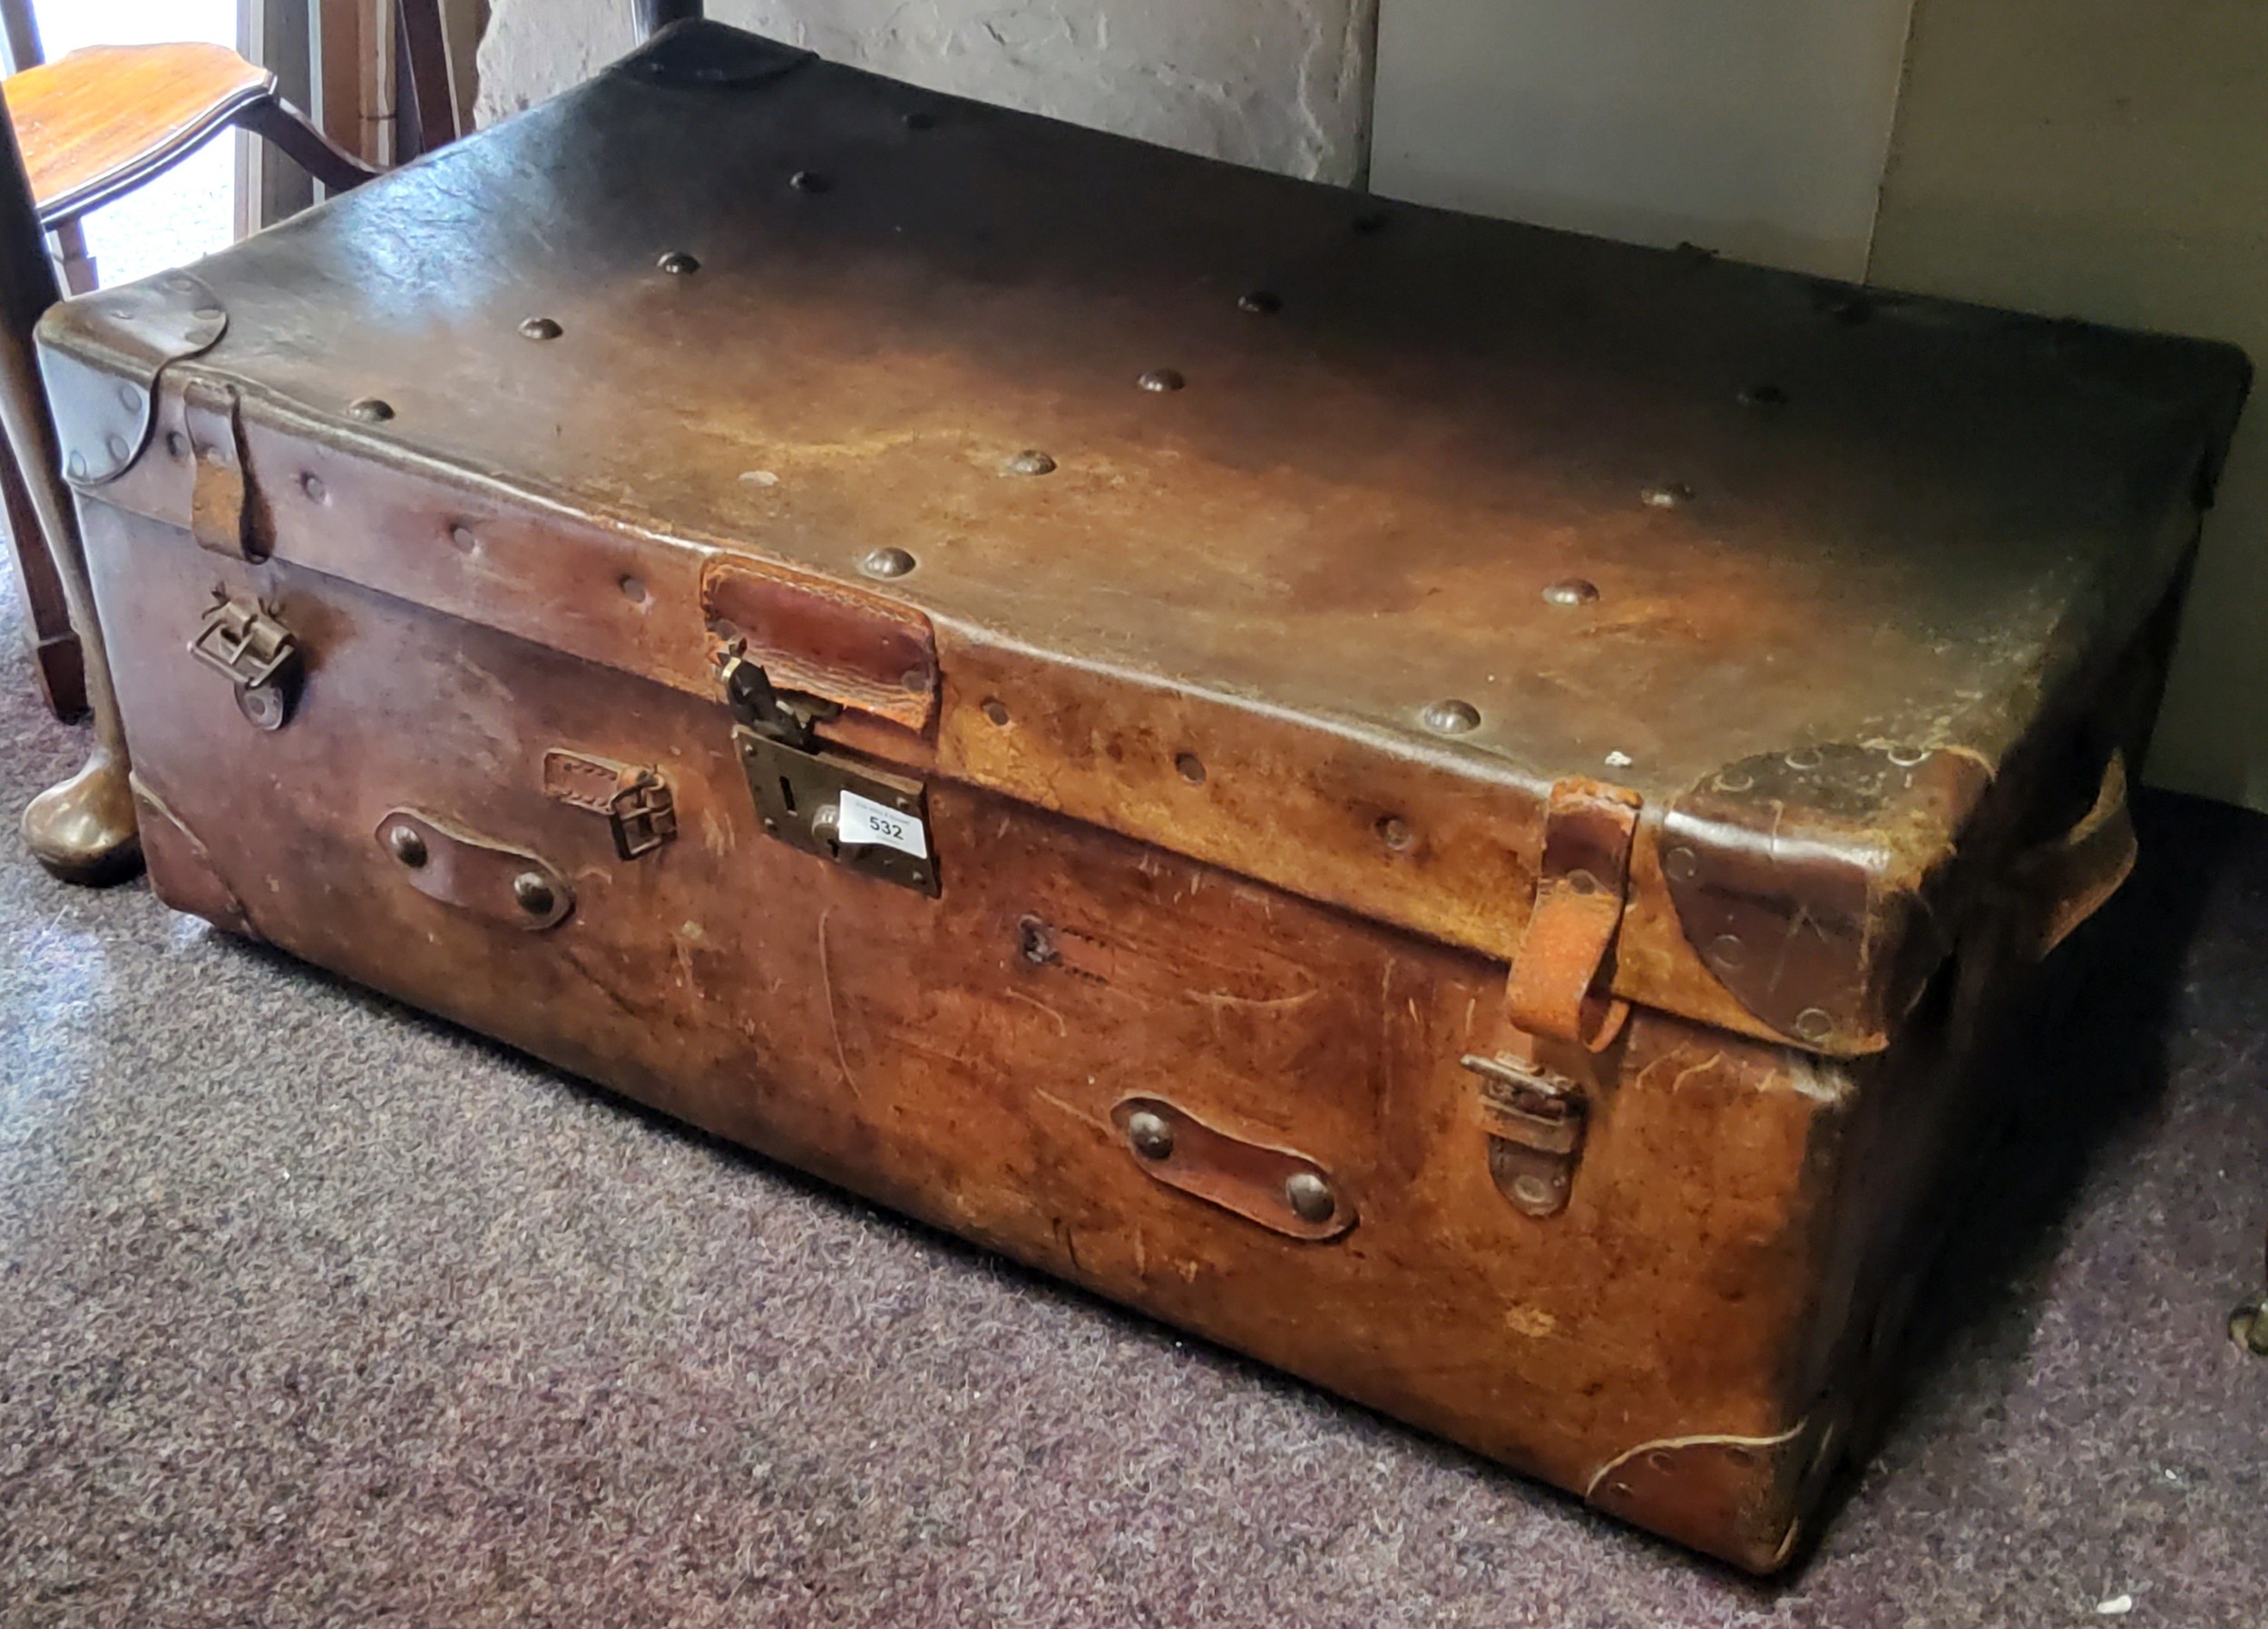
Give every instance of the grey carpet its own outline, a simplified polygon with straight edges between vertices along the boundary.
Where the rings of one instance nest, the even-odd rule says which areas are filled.
[[[1944,1331],[1900,1421],[1806,1569],[1781,1587],[1756,1586],[1416,1435],[665,1123],[524,1060],[167,913],[140,884],[101,894],[56,886],[5,843],[0,878],[0,1624],[859,1624],[1966,1625],[2268,1624],[2268,1367],[2225,1339],[2226,1309],[2257,1284],[2268,1200],[2268,821],[2165,798],[2149,805],[2153,861],[2113,924],[2128,959],[2077,1029],[2041,1038],[2069,1088],[1986,1200],[1936,1301]],[[37,714],[13,620],[0,629],[0,802],[8,808],[76,761],[77,739]]]

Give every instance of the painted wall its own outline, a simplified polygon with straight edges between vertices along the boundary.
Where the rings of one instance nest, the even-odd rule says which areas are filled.
[[[1379,35],[1372,184],[1384,194],[1662,246],[1694,242],[1728,256],[1852,278],[1862,276],[1912,0],[1383,0]]]
[[[1246,164],[1344,184],[1358,180],[1365,169],[1375,0],[710,0],[708,15],[845,62],[944,91],[1110,130]],[[491,122],[582,78],[631,47],[635,37],[629,0],[496,0],[480,54],[480,122]]]
[[[2268,364],[2268,4],[2246,0],[1919,0],[1906,85],[1882,194],[1871,276],[1882,283],[2041,311],[2233,340]],[[2268,389],[2256,388],[2211,515],[2148,777],[2155,782],[2268,809]]]

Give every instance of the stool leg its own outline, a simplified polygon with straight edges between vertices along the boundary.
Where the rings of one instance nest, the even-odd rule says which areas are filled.
[[[22,819],[24,839],[42,863],[64,881],[97,883],[123,880],[140,868],[140,852],[127,751],[71,495],[63,481],[57,437],[34,361],[33,329],[41,314],[59,298],[56,281],[13,128],[0,101],[0,423],[61,583],[73,628],[78,636],[95,740],[84,766],[75,775],[34,798]]]

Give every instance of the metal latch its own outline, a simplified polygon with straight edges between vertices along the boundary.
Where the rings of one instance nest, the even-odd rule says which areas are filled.
[[[1481,1101],[1491,1176],[1501,1192],[1522,1212],[1540,1218],[1555,1214],[1566,1205],[1573,1173],[1581,1150],[1588,1117],[1588,1102],[1577,1082],[1530,1060],[1469,1055],[1461,1061],[1481,1079]]]
[[[919,781],[879,769],[816,742],[815,724],[839,714],[839,707],[824,699],[777,689],[761,666],[747,658],[744,640],[729,642],[719,656],[719,681],[736,721],[734,737],[756,807],[767,835],[868,874],[934,896],[938,890],[934,856],[929,846],[924,785]]]
[[[275,731],[288,722],[301,671],[300,650],[274,605],[253,599],[230,597],[224,586],[214,587],[214,602],[188,646],[192,655],[232,681],[240,712],[259,729]]]
[[[1539,1218],[1556,1214],[1566,1206],[1588,1120],[1588,1099],[1570,1068],[1589,1068],[1589,1057],[1612,1045],[1627,1017],[1628,1004],[1612,996],[1609,956],[1626,904],[1628,863],[1640,807],[1636,794],[1586,779],[1571,778],[1554,785],[1548,801],[1536,897],[1525,932],[1508,973],[1503,1008],[1491,1049],[1461,1059],[1481,1080],[1481,1107],[1491,1175],[1503,1195],[1523,1213]]]
[[[623,764],[561,747],[547,750],[543,761],[544,791],[556,800],[607,816],[618,856],[627,861],[660,849],[678,834],[673,794],[658,768]]]

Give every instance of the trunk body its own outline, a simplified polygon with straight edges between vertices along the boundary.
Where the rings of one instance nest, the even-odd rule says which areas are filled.
[[[1864,321],[1854,291],[1412,210],[1375,229],[1337,195],[918,93],[695,24],[576,93],[194,268],[59,310],[42,335],[130,736],[150,874],[161,898],[1006,1253],[1312,1380],[1751,1569],[1779,1566],[1879,1401],[1944,1197],[2010,1094],[1993,1051],[2069,957],[2039,961],[2124,875],[2123,766],[2142,749],[2195,522],[2244,383],[2221,350],[1913,301]],[[1480,317],[1447,310],[1438,282],[1472,275]]]

